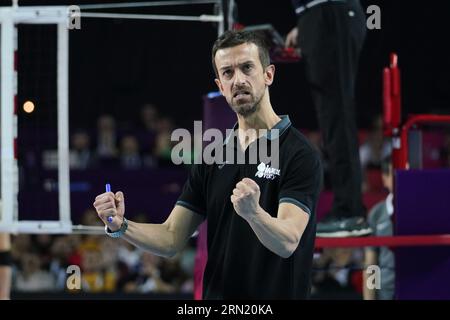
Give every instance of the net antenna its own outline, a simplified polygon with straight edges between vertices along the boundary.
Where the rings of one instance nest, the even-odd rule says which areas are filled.
[[[0,7],[0,138],[1,153],[0,170],[1,181],[0,204],[0,232],[21,233],[46,233],[50,234],[81,233],[103,233],[103,227],[72,225],[71,215],[70,194],[69,139],[69,35],[70,29],[77,29],[72,22],[74,17],[97,19],[111,18],[116,19],[128,19],[209,22],[218,23],[218,35],[232,27],[233,23],[230,12],[235,6],[234,0],[207,0],[161,1],[109,3],[74,6],[30,6],[20,7],[17,0],[12,0],[11,7]],[[19,178],[17,142],[18,132],[18,101],[17,97],[18,79],[17,72],[18,24],[44,24],[57,25],[57,125],[59,212],[59,220],[38,220],[34,221],[19,220],[18,205]],[[90,12],[92,10],[122,8],[133,8],[159,6],[179,6],[192,4],[216,4],[219,8],[217,14],[196,16],[135,14]]]

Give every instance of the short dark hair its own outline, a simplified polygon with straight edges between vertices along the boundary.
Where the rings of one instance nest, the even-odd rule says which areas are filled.
[[[256,31],[247,31],[242,30],[238,31],[227,31],[222,34],[215,42],[212,49],[212,63],[213,67],[216,77],[219,77],[217,68],[215,62],[215,55],[218,50],[237,46],[246,43],[252,43],[256,45],[258,49],[260,61],[264,69],[265,68],[270,65],[269,47],[263,33]]]

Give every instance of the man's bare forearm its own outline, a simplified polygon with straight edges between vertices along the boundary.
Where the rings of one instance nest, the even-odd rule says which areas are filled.
[[[284,258],[288,258],[296,250],[309,219],[309,215],[297,206],[289,203],[281,203],[278,208],[277,217],[273,217],[262,208],[259,204],[260,194],[261,196],[259,185],[253,180],[249,178],[245,178],[237,183],[230,198],[236,213],[246,220],[249,224],[262,244],[267,248],[276,254]]]
[[[128,221],[128,229],[122,237],[127,241],[138,247],[157,255],[166,257],[170,257],[174,255],[184,247],[191,236],[198,226],[204,220],[201,216],[190,210],[180,206],[176,205],[166,221],[161,224],[155,224],[139,223]]]
[[[123,239],[142,249],[150,252],[156,255],[167,257],[171,257],[177,252],[177,248],[175,234],[169,230],[168,224],[147,224],[128,221],[128,228],[123,237]]]
[[[248,221],[253,230],[262,244],[271,251],[284,258],[289,257],[294,252],[297,247],[301,237],[290,222],[290,221],[273,217],[265,211],[263,210]]]

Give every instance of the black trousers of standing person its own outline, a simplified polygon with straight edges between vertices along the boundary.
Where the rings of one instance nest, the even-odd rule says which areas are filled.
[[[311,88],[313,101],[317,110],[319,124],[323,139],[324,147],[329,159],[331,183],[334,195],[334,201],[331,213],[333,217],[351,217],[365,215],[365,210],[362,202],[361,185],[362,181],[359,155],[355,108],[355,82],[359,58],[366,32],[365,14],[358,0],[341,1],[331,1],[314,6],[300,14],[298,21],[298,29],[299,35],[298,42],[301,49],[306,71],[306,78]]]

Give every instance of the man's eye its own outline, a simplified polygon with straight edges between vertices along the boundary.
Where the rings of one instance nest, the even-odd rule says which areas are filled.
[[[247,71],[251,70],[252,69],[252,65],[248,64],[249,65],[244,65],[244,70]]]
[[[225,70],[223,73],[224,76],[228,76],[231,75],[231,70]]]

